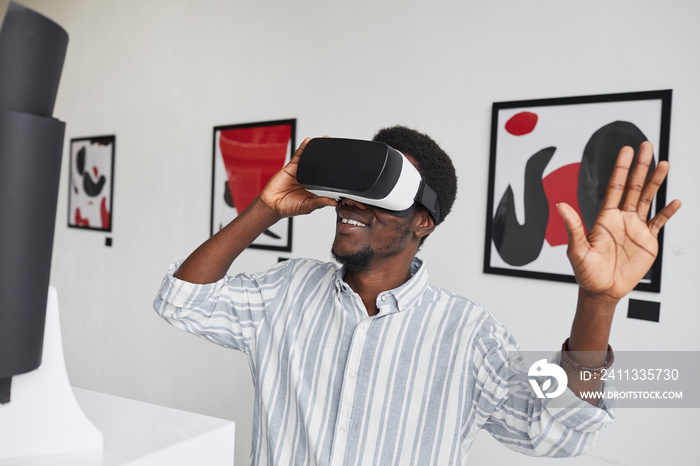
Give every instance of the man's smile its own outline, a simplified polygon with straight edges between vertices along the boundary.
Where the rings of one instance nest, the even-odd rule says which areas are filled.
[[[351,219],[341,218],[341,223],[346,224],[354,225],[357,226],[366,227],[367,225],[365,224]]]
[[[359,213],[351,209],[347,208],[343,208],[338,210],[338,226],[347,225],[350,227],[368,227],[370,222],[366,219]]]

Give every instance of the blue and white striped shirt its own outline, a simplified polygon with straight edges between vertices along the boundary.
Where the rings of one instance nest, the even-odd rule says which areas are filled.
[[[591,449],[601,428],[613,421],[609,410],[591,407],[568,390],[556,403],[562,407],[562,397],[566,397],[567,409],[546,408],[549,399],[541,400],[533,395],[511,397],[508,388],[508,351],[518,351],[512,336],[492,315],[472,301],[429,284],[426,268],[417,258],[412,265],[412,278],[400,287],[377,296],[378,315],[369,317],[360,298],[343,280],[344,271],[333,264],[304,259],[282,262],[268,272],[226,277],[213,284],[195,285],[172,277],[179,264],[172,264],[153,305],[159,314],[176,327],[247,354],[254,378],[255,398],[251,465],[444,465],[465,464],[469,448],[482,427],[507,447],[530,455],[573,456]]]

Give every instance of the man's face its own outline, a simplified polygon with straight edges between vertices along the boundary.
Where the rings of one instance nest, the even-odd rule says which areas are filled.
[[[370,266],[386,261],[403,254],[415,255],[417,247],[417,240],[413,228],[414,221],[418,211],[416,210],[405,218],[400,218],[356,201],[345,199],[336,207],[336,234],[331,251],[333,256],[337,261],[351,269],[360,270],[366,269]]]

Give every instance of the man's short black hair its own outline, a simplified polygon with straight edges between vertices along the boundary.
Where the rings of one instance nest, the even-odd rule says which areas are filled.
[[[394,126],[379,130],[372,140],[384,143],[408,156],[412,157],[416,163],[419,171],[427,184],[436,192],[440,209],[440,224],[450,211],[456,197],[457,179],[455,168],[450,158],[430,136],[403,126]]]

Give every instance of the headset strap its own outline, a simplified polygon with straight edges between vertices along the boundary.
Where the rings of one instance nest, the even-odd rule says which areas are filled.
[[[440,220],[440,207],[438,201],[436,192],[421,179],[420,185],[417,193],[414,199],[414,201],[426,207],[434,219],[436,224],[439,224]]]

